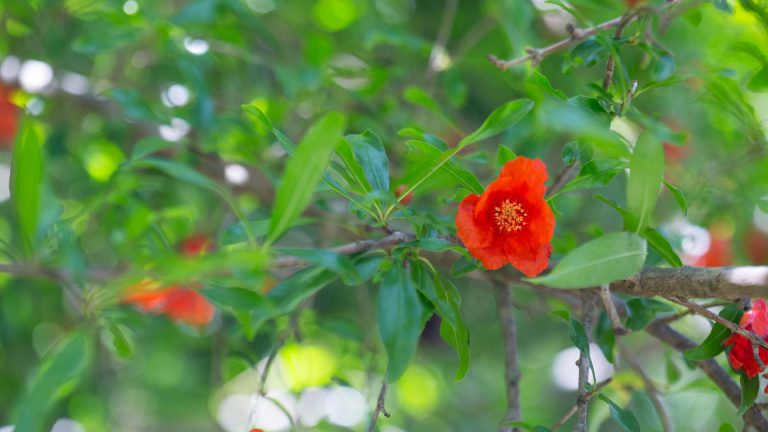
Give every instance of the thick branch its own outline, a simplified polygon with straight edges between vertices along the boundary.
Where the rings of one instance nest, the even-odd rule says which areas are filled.
[[[600,24],[594,27],[584,29],[576,28],[568,28],[570,37],[543,48],[529,48],[525,51],[529,54],[521,57],[509,60],[501,60],[489,54],[489,61],[497,67],[503,70],[531,61],[535,65],[542,61],[548,55],[566,48],[572,44],[590,37],[601,31],[607,30],[621,25],[626,26],[635,21],[640,14],[634,13],[626,17],[618,17]],[[683,0],[672,0],[665,3],[657,9],[657,13],[672,8]]]
[[[633,277],[614,282],[610,284],[611,291],[623,293],[641,297],[666,296],[673,296],[687,298],[714,298],[737,299],[743,297],[768,297],[768,266],[723,267],[717,268],[701,268],[684,266],[679,268],[659,268],[647,267],[639,274]]]
[[[507,398],[507,410],[504,418],[504,422],[510,422],[521,420],[520,401],[520,381],[521,375],[518,362],[517,351],[517,334],[516,321],[513,313],[511,293],[507,284],[499,282],[494,282],[494,290],[496,294],[496,303],[500,321],[504,344],[505,360],[505,383]],[[516,430],[512,426],[502,426],[501,432],[509,432]]]
[[[739,387],[736,383],[728,374],[714,359],[709,359],[703,361],[693,362],[698,367],[722,390],[725,395],[734,406],[740,406],[741,391]],[[656,321],[645,328],[646,332],[668,345],[681,352],[689,351],[697,346],[694,342],[665,324]],[[753,406],[748,409],[744,415],[744,421],[752,425],[758,430],[768,430],[768,421],[762,414],[757,406]]]

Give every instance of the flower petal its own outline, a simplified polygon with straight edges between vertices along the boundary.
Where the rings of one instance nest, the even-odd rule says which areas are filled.
[[[457,234],[464,244],[471,252],[473,248],[482,248],[487,247],[492,243],[493,235],[493,228],[480,225],[476,223],[474,215],[476,206],[481,197],[475,194],[471,194],[466,196],[459,206],[456,218]]]
[[[516,158],[507,162],[501,171],[499,178],[509,178],[515,183],[528,183],[529,187],[534,187],[543,186],[548,178],[548,174],[546,170],[546,166],[540,159],[530,159],[523,156],[519,156]]]
[[[510,263],[528,277],[534,277],[546,270],[551,252],[552,248],[550,244],[534,246],[532,251],[529,245],[525,245],[519,242],[507,242],[505,246],[505,253]]]

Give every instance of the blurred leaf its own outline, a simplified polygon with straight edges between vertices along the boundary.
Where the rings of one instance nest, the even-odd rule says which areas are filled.
[[[157,152],[171,147],[175,145],[175,143],[170,142],[158,137],[147,137],[139,141],[133,148],[131,155],[131,160],[137,160]]]
[[[756,206],[764,213],[768,213],[768,197],[762,197],[757,201]]]
[[[744,371],[740,372],[741,395],[741,399],[739,408],[737,412],[737,415],[741,416],[754,404],[759,392],[759,387],[760,385],[759,374],[749,379]]]
[[[355,267],[348,257],[329,250],[315,249],[281,248],[278,251],[314,264],[338,274],[348,275],[354,278],[359,278]]]
[[[608,57],[608,50],[599,42],[595,38],[591,38],[580,43],[574,47],[570,53],[570,58],[569,62],[565,63],[567,65],[566,70],[574,66],[592,66],[600,62],[602,62]]]
[[[609,405],[612,418],[627,432],[640,432],[640,426],[637,419],[631,411],[624,409],[620,407],[610,399],[601,393],[598,397],[604,402]]]
[[[116,355],[122,358],[128,358],[133,355],[135,343],[126,331],[124,331],[123,327],[117,324],[113,324],[109,326],[109,331],[111,335],[111,344],[109,347]]]
[[[336,274],[320,267],[311,267],[295,273],[289,277],[284,279],[269,291],[267,298],[273,302],[276,307],[276,313],[284,314],[293,311],[298,305],[337,278]]]
[[[660,188],[664,166],[664,156],[662,146],[652,135],[646,132],[639,137],[630,161],[630,172],[627,191],[627,203],[629,211],[638,217],[638,222],[635,232],[640,233],[650,222]]]
[[[29,256],[33,255],[41,209],[45,161],[43,145],[44,139],[43,133],[39,125],[31,119],[24,119],[17,135],[12,160],[10,183],[10,191],[12,203],[19,228],[19,235],[25,255]]]
[[[719,432],[737,432],[736,430],[731,424],[727,423],[722,423],[719,428],[718,431]]]
[[[665,369],[667,382],[670,384],[674,384],[679,380],[681,376],[681,372],[679,368],[672,359],[668,358],[666,360],[666,365]]]
[[[563,257],[548,275],[525,279],[532,283],[546,285],[558,288],[582,288],[595,287],[637,274],[642,268],[647,253],[645,240],[637,235],[623,232],[617,232],[602,236],[578,247]]]
[[[280,237],[303,211],[310,202],[316,186],[323,174],[329,159],[339,140],[344,127],[345,119],[341,114],[331,113],[320,119],[309,129],[295,153],[286,166],[282,180],[277,189],[272,214],[267,242],[272,243]]]
[[[574,140],[575,141],[570,141],[564,145],[561,151],[561,161],[566,165],[570,165],[576,162],[580,162],[584,166],[591,161],[593,154],[591,145],[582,141]]]
[[[559,191],[557,195],[570,191],[601,187],[607,185],[615,178],[617,174],[625,168],[626,164],[620,161],[600,159],[590,161],[581,167],[580,171],[578,176],[571,180]]]
[[[154,112],[150,107],[143,96],[137,90],[122,88],[114,88],[109,91],[109,95],[119,104],[128,119],[158,123],[162,123],[167,120]]]
[[[463,256],[461,256],[452,266],[451,271],[451,275],[455,277],[459,277],[463,275],[482,268],[482,264],[477,260]]]
[[[755,73],[750,80],[747,85],[750,90],[757,92],[768,91],[768,66],[764,66]]]
[[[272,122],[270,120],[259,108],[254,105],[242,105],[241,107],[245,112],[259,120],[278,140],[289,155],[292,155],[296,149],[296,144],[282,132],[273,126]]]
[[[729,4],[728,5],[728,0],[712,0],[715,7],[719,10],[724,11],[722,12],[732,13],[732,10]]]
[[[228,308],[238,312],[249,312],[258,308],[264,308],[269,301],[262,295],[250,289],[235,287],[207,287],[200,290],[200,293],[210,300],[219,307]]]
[[[652,299],[637,298],[627,301],[628,317],[625,325],[628,330],[637,331],[642,329],[650,323],[655,317],[657,312],[669,312],[675,310],[671,306]]]
[[[662,179],[663,184],[664,184],[673,196],[677,202],[683,214],[683,216],[687,216],[688,204],[683,193],[679,189],[668,182]]]
[[[116,50],[133,42],[142,35],[140,29],[124,25],[99,24],[88,28],[80,34],[78,38],[72,43],[72,50],[81,54],[91,55],[105,53]]]
[[[244,243],[248,241],[248,236],[243,222],[237,222],[227,227],[221,234],[218,241],[220,246],[227,246],[240,243]],[[255,237],[262,237],[268,233],[270,219],[263,219],[261,220],[253,220],[245,222]],[[289,228],[312,224],[318,221],[314,218],[296,218]]]
[[[602,311],[596,323],[594,330],[594,340],[606,358],[610,363],[614,363],[615,340],[615,336],[612,325],[606,313]]]
[[[378,294],[377,307],[377,318],[379,334],[386,350],[388,359],[386,381],[390,383],[395,382],[405,371],[417,349],[418,343],[422,328],[421,314],[422,306],[408,270],[402,265],[394,265],[384,277]]]
[[[41,431],[46,420],[46,415],[53,403],[71,390],[73,385],[86,368],[92,353],[92,347],[87,334],[82,331],[76,331],[62,340],[49,352],[45,354],[37,371],[29,386],[25,397],[21,399],[16,411],[15,432],[37,432]]]
[[[518,99],[506,103],[492,112],[480,127],[469,135],[462,139],[457,146],[457,150],[463,148],[471,144],[491,137],[503,132],[521,120],[533,107],[533,101],[526,99]]]
[[[724,351],[723,342],[731,335],[731,331],[721,324],[715,323],[706,339],[697,347],[684,353],[684,357],[688,360],[693,361],[700,361],[712,358]],[[733,322],[739,322],[743,312],[739,306],[735,304],[730,304],[720,311],[719,316]]]
[[[423,107],[432,112],[442,115],[442,111],[439,104],[428,94],[421,88],[416,86],[412,86],[405,89],[403,96],[405,100],[415,105]]]
[[[675,58],[670,54],[665,52],[655,57],[651,74],[653,81],[663,81],[670,78],[674,73],[676,69]]]
[[[380,138],[368,129],[361,134],[346,135],[346,139],[351,145],[356,159],[360,164],[367,180],[374,190],[386,192],[390,189],[389,182],[389,165],[387,155]]]
[[[512,150],[507,147],[503,145],[499,145],[497,151],[496,164],[499,168],[504,166],[507,162],[516,158],[517,156]]]

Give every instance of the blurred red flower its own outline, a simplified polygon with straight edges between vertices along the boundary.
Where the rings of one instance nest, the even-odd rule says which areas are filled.
[[[734,370],[744,370],[748,377],[751,378],[763,371],[768,360],[768,349],[758,347],[759,357],[763,364],[762,366],[756,361],[752,344],[747,338],[739,334],[734,334],[724,341],[723,345],[730,348],[728,359],[731,366]],[[768,307],[763,299],[752,300],[752,307],[749,311],[745,312],[740,321],[740,326],[749,331],[753,332],[760,337],[768,340]]]
[[[0,147],[10,148],[13,143],[18,126],[19,108],[10,101],[12,89],[0,83]]]
[[[174,320],[186,323],[193,326],[201,326],[209,323],[213,318],[215,310],[213,306],[207,299],[197,292],[196,287],[187,287],[179,285],[164,287],[158,282],[148,279],[129,287],[122,299],[122,303],[131,304],[148,313],[163,314]],[[202,234],[196,234],[184,240],[179,249],[184,256],[197,256],[207,251],[211,243],[211,239],[207,236]]]
[[[732,240],[732,230],[724,224],[716,224],[709,228],[710,240],[710,246],[706,253],[695,260],[693,265],[699,267],[719,267],[728,266],[733,264]]]
[[[551,251],[551,240],[554,232],[555,218],[544,198],[546,188],[544,184],[548,177],[545,164],[537,159],[533,160],[520,156],[505,164],[498,178],[488,186],[481,195],[469,194],[460,204],[456,218],[457,234],[473,257],[481,261],[487,269],[495,270],[509,263],[529,277],[537,275],[546,269]]]

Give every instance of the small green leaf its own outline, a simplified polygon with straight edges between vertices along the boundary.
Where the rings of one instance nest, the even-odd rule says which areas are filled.
[[[681,372],[679,368],[671,358],[666,358],[666,379],[669,384],[673,384],[677,382],[681,376]]]
[[[715,323],[706,339],[697,347],[684,353],[684,356],[687,360],[694,361],[704,360],[715,357],[725,349],[723,343],[731,334],[730,330],[718,323]],[[738,322],[743,314],[742,308],[735,304],[730,304],[721,310],[719,314],[721,317],[733,322]]]
[[[630,172],[627,191],[627,203],[629,211],[638,217],[638,223],[635,232],[640,233],[650,222],[660,188],[664,166],[664,156],[661,144],[652,134],[646,132],[639,137],[630,160]]]
[[[627,329],[634,331],[640,330],[650,323],[655,317],[657,312],[668,312],[674,310],[670,305],[652,299],[636,298],[627,302],[628,317],[625,325]]]
[[[719,432],[736,432],[736,430],[731,424],[727,423],[722,423],[719,428],[718,431]]]
[[[275,305],[277,313],[282,314],[291,312],[302,302],[314,294],[337,278],[337,274],[319,267],[311,267],[300,271],[283,280],[269,291],[267,298]]]
[[[637,274],[641,270],[647,254],[646,241],[637,235],[621,232],[604,235],[573,250],[562,259],[548,275],[527,279],[530,283],[547,285],[558,288],[585,288],[598,286]]]
[[[640,426],[638,421],[632,412],[620,407],[610,399],[601,393],[598,397],[604,402],[609,405],[612,418],[627,432],[640,432]]]
[[[599,159],[590,161],[583,165],[580,170],[579,175],[567,183],[558,194],[569,191],[586,189],[606,186],[615,178],[617,174],[625,168],[626,164],[620,161],[604,159]]]
[[[463,256],[462,255],[452,266],[451,271],[451,275],[455,277],[459,277],[463,275],[482,268],[482,264],[477,260]]]
[[[262,123],[278,140],[289,155],[292,155],[296,149],[296,144],[282,132],[278,129],[274,127],[271,121],[259,108],[254,105],[242,105],[241,108],[248,114],[254,117]]]
[[[137,169],[146,168],[156,169],[166,174],[184,182],[219,193],[223,189],[220,185],[189,166],[185,164],[171,160],[155,158],[147,158],[133,162],[130,166]]]
[[[355,134],[347,135],[346,139],[350,144],[354,153],[355,158],[361,166],[365,176],[372,188],[377,191],[385,192],[389,191],[390,186],[388,158],[382,142],[373,132],[367,130],[360,134]]]
[[[261,220],[254,220],[248,221],[244,224],[243,222],[238,222],[228,226],[221,234],[218,241],[220,246],[227,246],[240,243],[244,243],[248,241],[248,236],[245,224],[255,237],[262,237],[268,233],[270,219],[263,219]],[[314,218],[296,218],[289,228],[312,224],[318,221]]]
[[[43,145],[44,139],[42,129],[32,119],[25,119],[22,124],[17,136],[12,158],[10,185],[11,200],[19,228],[19,233],[24,251],[29,257],[33,254],[38,225],[40,219],[42,190],[44,175],[44,156]]]
[[[665,180],[662,180],[664,184],[671,193],[677,202],[684,216],[687,215],[688,206],[686,198],[680,190]]]
[[[754,404],[759,392],[760,381],[759,380],[759,374],[749,379],[743,370],[740,375],[741,393],[741,399],[739,408],[737,412],[737,415],[741,416]]]
[[[525,83],[539,88],[548,94],[557,98],[564,101],[567,99],[566,95],[561,91],[553,87],[547,77],[536,69],[533,69],[530,75],[525,79]]]
[[[125,331],[122,326],[115,324],[109,325],[109,331],[111,335],[111,345],[110,347],[115,354],[122,358],[128,358],[132,356],[134,351],[134,343],[128,332]]]
[[[134,161],[159,151],[166,149],[175,145],[175,143],[167,141],[158,137],[148,137],[140,140],[133,148],[130,159]]]
[[[610,363],[614,363],[615,337],[612,325],[606,313],[602,311],[596,323],[594,331],[594,340],[606,358]]]
[[[569,329],[568,327],[569,338],[575,347],[577,347],[581,353],[586,355],[589,359],[590,363],[590,368],[594,377],[595,373],[591,359],[590,345],[588,336],[583,325],[580,321],[572,319],[568,311],[562,310],[552,312],[552,315],[559,317],[568,323]]]
[[[323,117],[310,128],[293,156],[287,163],[282,180],[277,189],[275,198],[267,243],[272,243],[280,237],[309,204],[317,184],[321,179],[330,157],[338,142],[344,127],[345,119],[341,114],[332,113]]]
[[[503,132],[521,120],[533,107],[534,103],[528,99],[519,99],[508,102],[495,110],[491,113],[480,127],[460,141],[455,149],[461,149],[471,144],[491,137]]]
[[[385,275],[378,294],[377,307],[377,318],[379,334],[386,350],[388,358],[386,381],[390,383],[394,382],[403,374],[416,351],[422,328],[422,306],[416,289],[409,273],[401,263],[393,266]]]
[[[507,147],[503,145],[499,145],[497,152],[496,163],[497,167],[502,168],[507,162],[516,158],[516,154],[512,150]]]

